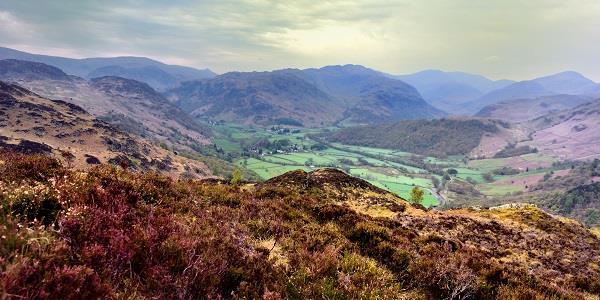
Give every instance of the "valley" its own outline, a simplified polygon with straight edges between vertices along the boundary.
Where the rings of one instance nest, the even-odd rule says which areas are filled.
[[[419,1],[415,0],[241,1],[131,1],[1,0],[0,5],[0,300],[155,300],[523,300],[600,300],[600,42],[600,4],[595,1]]]
[[[228,153],[236,153],[234,160],[238,166],[254,172],[264,180],[298,169],[309,171],[325,167],[337,168],[405,198],[410,198],[410,190],[416,186],[422,188],[426,193],[422,204],[427,207],[444,207],[456,198],[509,196],[529,191],[545,174],[553,172],[554,176],[561,176],[570,170],[570,164],[558,164],[559,159],[538,153],[530,153],[512,157],[479,159],[473,159],[466,155],[456,155],[439,158],[395,150],[343,144],[324,141],[319,136],[326,132],[336,131],[340,128],[313,129],[280,127],[263,128],[224,123],[213,127],[216,136],[215,143],[217,147]],[[513,172],[501,172],[509,168]]]

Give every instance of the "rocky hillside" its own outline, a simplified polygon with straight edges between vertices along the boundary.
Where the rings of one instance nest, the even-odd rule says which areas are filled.
[[[8,154],[0,155],[0,200],[2,204],[0,233],[6,242],[0,244],[0,285],[4,293],[24,298],[152,298],[339,299],[593,299],[600,294],[600,272],[597,263],[600,258],[600,239],[578,223],[549,215],[533,207],[485,209],[479,210],[459,209],[446,212],[422,210],[365,182],[338,171],[326,169],[307,173],[300,171],[288,173],[261,184],[230,184],[220,181],[177,181],[156,175],[133,173],[104,165],[84,173],[66,169],[45,157]]]
[[[441,117],[445,114],[425,102],[414,88],[404,82],[389,78],[383,74],[360,66],[346,65],[303,70],[289,69],[270,72],[228,73],[212,79],[190,82],[168,92],[169,99],[185,110],[191,110],[193,114],[210,118],[268,125],[284,122],[313,127],[341,123],[378,123],[408,119]]]
[[[78,106],[61,100],[49,100],[16,85],[7,84],[0,81],[0,149],[11,150],[20,152],[52,155],[67,163],[81,168],[85,168],[102,163],[122,164],[133,169],[158,171],[175,176],[184,175],[194,177],[204,177],[210,175],[210,171],[203,163],[182,158],[142,140],[138,137],[124,133],[115,127],[97,119]]]
[[[39,63],[14,60],[1,60],[0,65],[0,80],[16,83],[42,96],[52,99],[60,99],[79,106],[96,116],[131,133],[171,146],[177,149],[188,150],[195,146],[209,143],[210,130],[199,125],[187,115],[146,84],[133,80],[117,77],[103,77],[88,81],[79,77],[68,76],[59,69]]]

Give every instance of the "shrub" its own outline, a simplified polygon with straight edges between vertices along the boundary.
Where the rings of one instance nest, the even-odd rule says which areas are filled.
[[[34,181],[45,181],[51,178],[64,175],[66,171],[58,161],[52,158],[42,155],[27,155],[10,152],[6,152],[0,151],[0,175],[2,176],[2,180],[7,182],[12,181],[16,181],[18,182],[26,179]]]

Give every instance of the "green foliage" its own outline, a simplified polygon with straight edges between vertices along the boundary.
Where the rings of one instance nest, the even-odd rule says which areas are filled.
[[[292,118],[278,118],[273,121],[273,124],[282,125],[287,125],[292,126],[303,127],[304,125],[302,122]]]
[[[537,153],[538,151],[537,149],[529,146],[528,145],[516,147],[516,145],[514,144],[508,144],[505,148],[498,152],[494,155],[494,158],[502,158],[513,157],[527,154],[532,153]]]
[[[520,173],[520,171],[516,169],[510,167],[504,166],[504,167],[497,169],[496,169],[491,172],[495,175],[505,176],[508,175],[515,175]]]
[[[410,194],[410,201],[416,204],[421,204],[423,200],[424,191],[420,188],[416,186],[414,187],[413,187]]]
[[[579,186],[564,193],[559,194],[554,197],[550,198],[549,206],[551,206],[561,214],[576,217],[584,222],[588,226],[600,226],[600,183],[593,183]]]
[[[498,131],[497,125],[494,121],[440,119],[438,120],[413,120],[403,121],[390,125],[377,125],[347,128],[331,133],[327,137],[330,141],[353,145],[357,145],[380,148],[394,149],[424,155],[431,155],[441,157],[449,155],[456,155],[467,154],[479,144],[483,135],[487,133],[494,133]]]
[[[484,173],[482,176],[485,181],[488,182],[493,182],[494,180],[493,175],[490,173]]]
[[[234,168],[231,175],[230,183],[234,185],[236,185],[240,183],[242,179],[242,175],[240,169],[238,168]]]

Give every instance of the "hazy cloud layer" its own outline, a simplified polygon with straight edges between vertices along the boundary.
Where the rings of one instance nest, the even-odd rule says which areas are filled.
[[[288,67],[312,67],[333,64],[357,63],[392,73],[404,73],[430,68],[476,72],[496,78],[505,77],[519,79],[570,69],[579,71],[600,81],[600,0],[493,0],[479,1],[465,0],[358,1],[335,0],[324,1],[214,0],[203,1],[131,0],[126,1],[2,0],[0,4],[0,45],[36,52],[79,57],[123,55],[142,55],[173,63],[212,68],[218,72],[233,70],[264,70]]]

